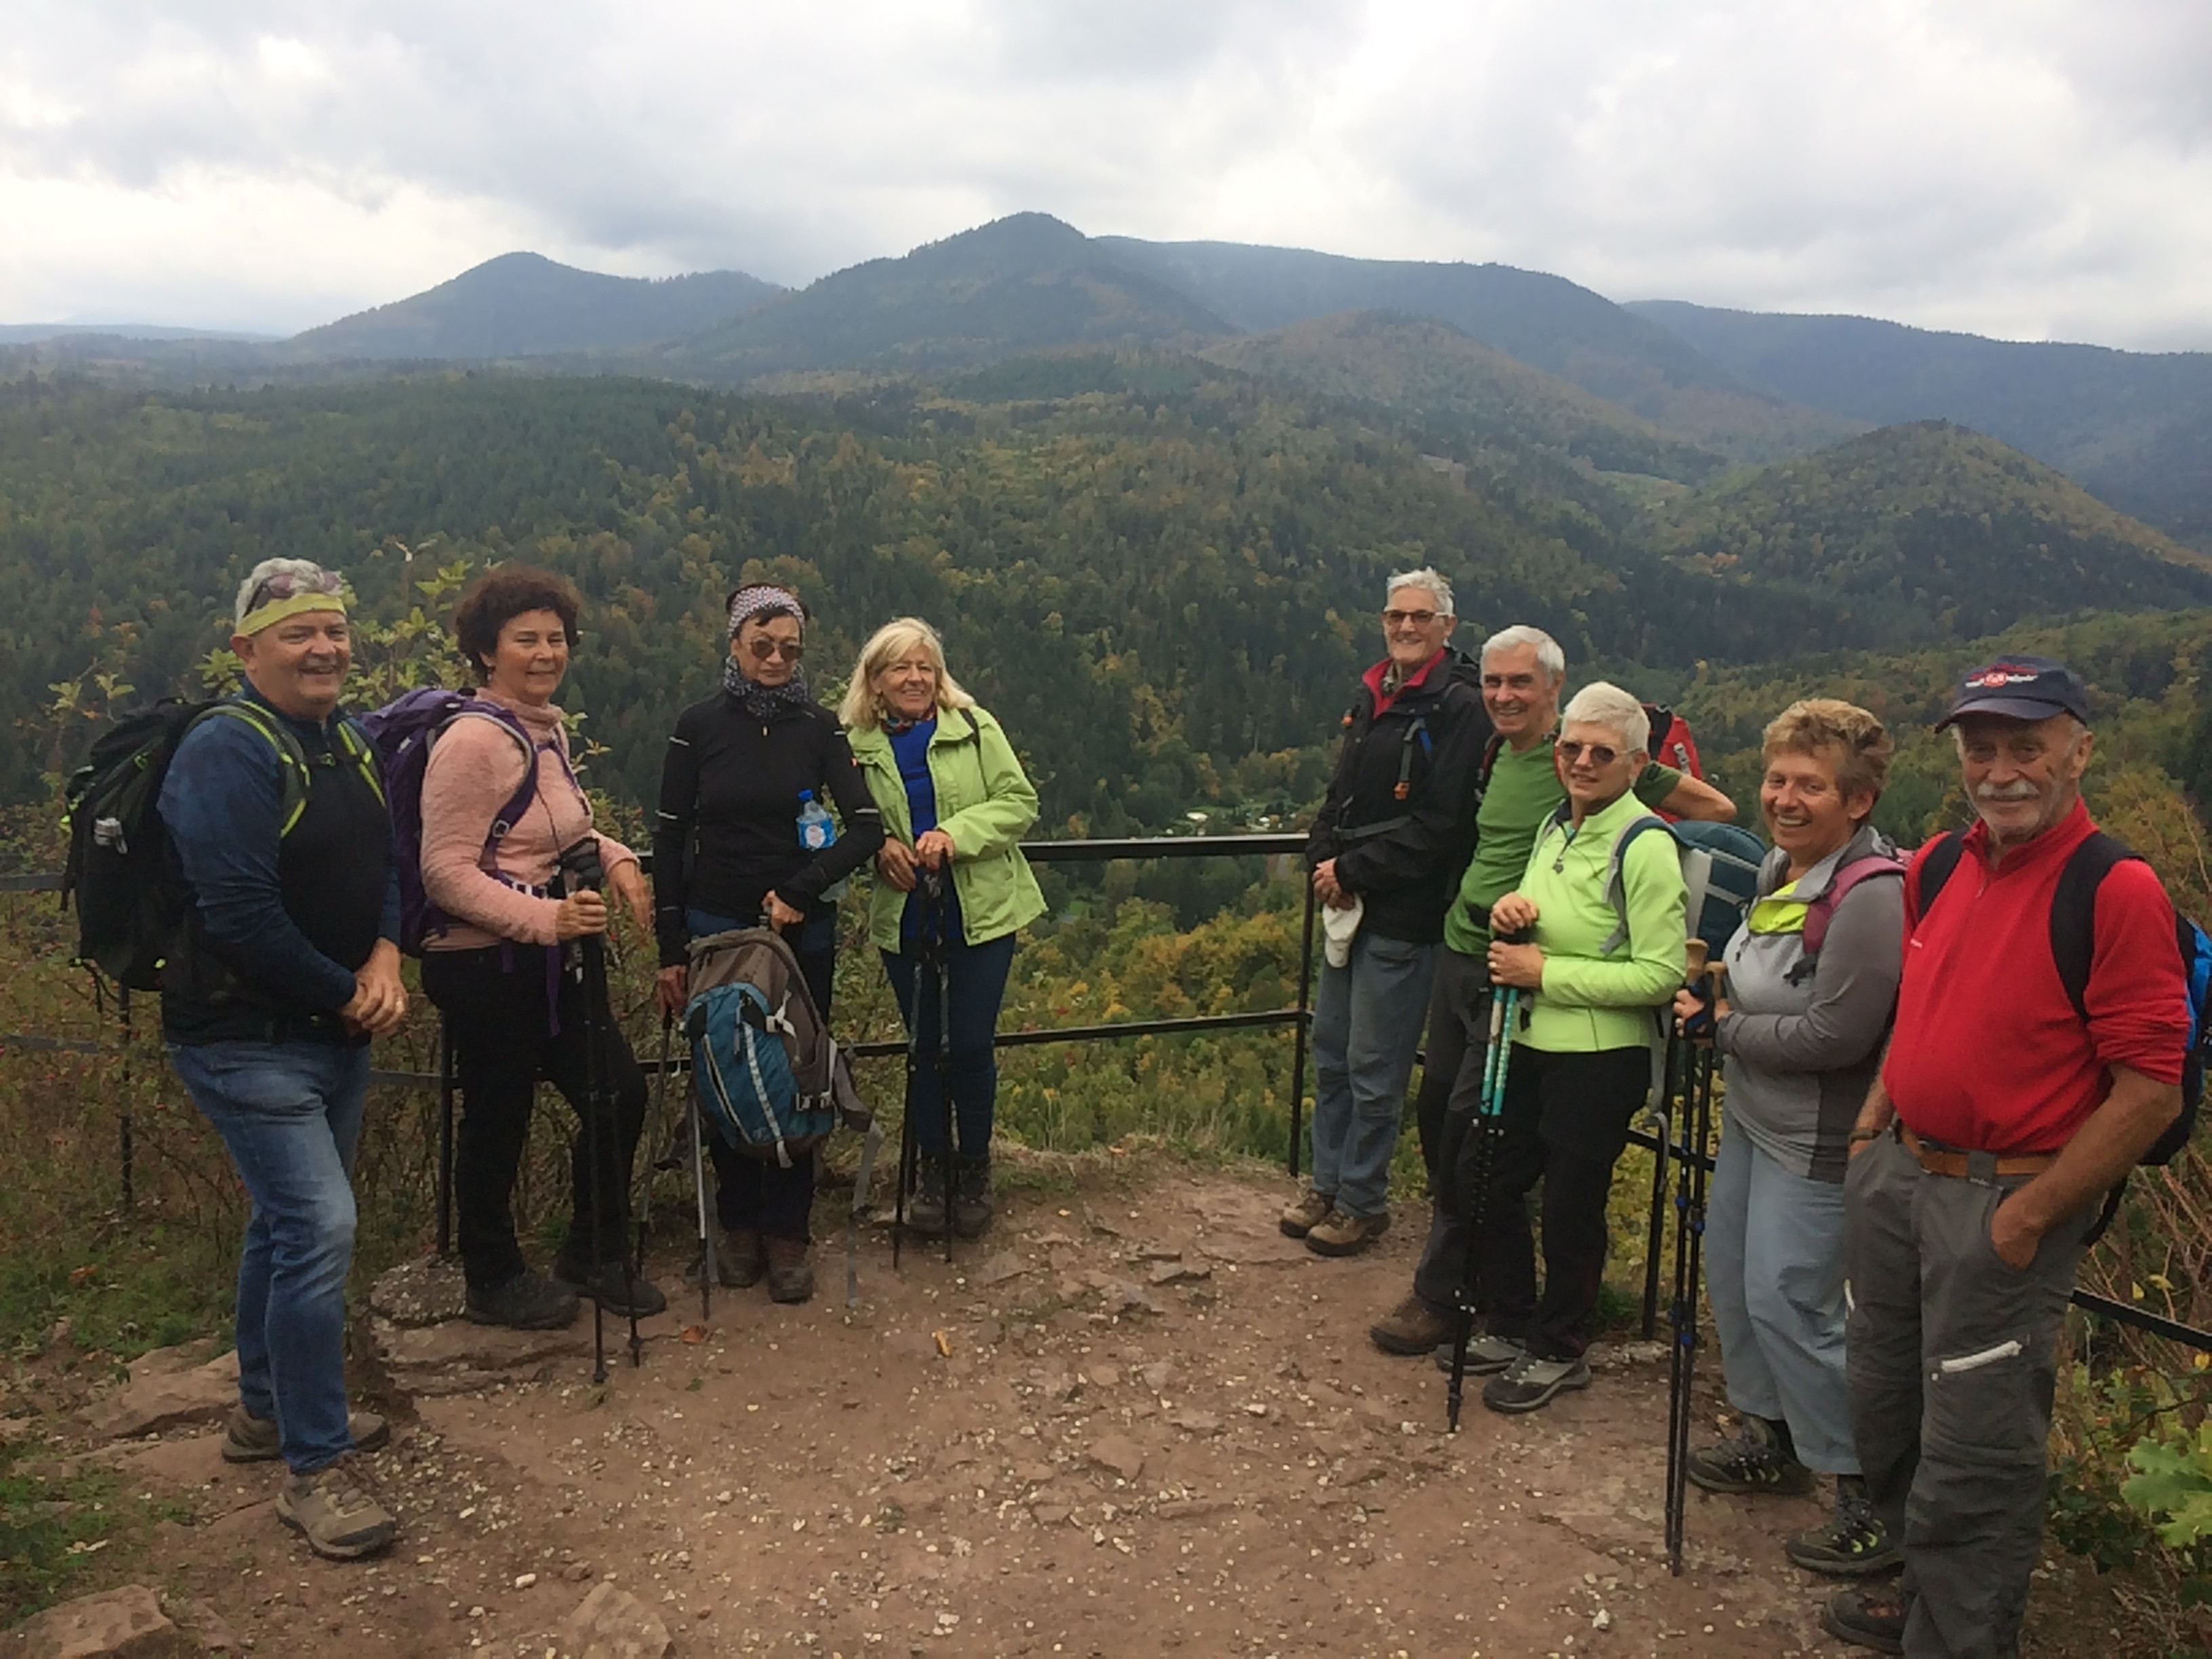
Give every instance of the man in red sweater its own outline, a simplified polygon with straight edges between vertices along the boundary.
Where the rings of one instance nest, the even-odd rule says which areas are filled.
[[[2078,998],[2062,976],[2051,919],[2061,877],[2078,853],[2108,853],[2079,797],[2093,745],[2083,684],[2057,662],[2012,656],[1967,674],[1948,714],[1977,825],[1921,848],[1906,878],[1905,963],[1895,1026],[1881,1071],[1855,1127],[1845,1187],[1849,1375],[1856,1439],[1872,1503],[1905,1557],[1899,1582],[1838,1593],[1821,1616],[1831,1634],[1879,1651],[1961,1659],[2013,1656],[2040,1540],[2057,1337],[2080,1260],[2105,1198],[2178,1114],[2189,1018],[2173,910],[2155,874],[2140,860],[2112,861],[2094,889],[2088,972]]]

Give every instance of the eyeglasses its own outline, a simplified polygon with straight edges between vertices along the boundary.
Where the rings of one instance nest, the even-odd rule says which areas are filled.
[[[754,660],[763,663],[778,657],[795,663],[802,659],[805,648],[801,641],[781,641],[767,637],[757,636],[749,642],[748,647]]]
[[[1555,753],[1571,766],[1586,755],[1593,767],[1600,768],[1609,766],[1619,757],[1619,751],[1611,746],[1600,744],[1584,744],[1577,740],[1559,739],[1553,744]]]
[[[258,581],[250,594],[245,610],[249,613],[269,601],[289,599],[301,592],[337,596],[343,592],[343,579],[337,573],[318,568],[311,574],[286,570],[276,572]]]
[[[1386,608],[1381,615],[1387,626],[1395,628],[1410,623],[1415,626],[1425,628],[1435,621],[1440,613],[1433,610],[1407,611]]]

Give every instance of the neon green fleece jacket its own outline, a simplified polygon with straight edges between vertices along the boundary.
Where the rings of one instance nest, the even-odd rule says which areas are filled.
[[[1669,1004],[1686,974],[1686,892],[1673,836],[1656,830],[1645,830],[1629,845],[1622,870],[1629,937],[1607,954],[1600,948],[1621,926],[1621,915],[1605,893],[1613,845],[1625,826],[1649,811],[1631,791],[1573,828],[1564,808],[1540,830],[1518,891],[1539,907],[1534,940],[1545,955],[1542,981],[1528,1024],[1516,1041],[1545,1052],[1580,1053],[1647,1045],[1655,1034],[1652,1010]]]

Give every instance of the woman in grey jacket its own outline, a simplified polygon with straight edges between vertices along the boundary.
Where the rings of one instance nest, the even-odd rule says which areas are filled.
[[[1893,744],[1880,720],[1865,709],[1835,699],[1795,702],[1765,729],[1760,801],[1773,846],[1762,869],[1759,895],[1727,952],[1727,998],[1717,1004],[1714,1040],[1728,1064],[1723,1131],[1709,1200],[1705,1244],[1708,1293],[1721,1343],[1729,1400],[1743,1415],[1741,1434],[1691,1455],[1688,1476],[1705,1489],[1724,1493],[1810,1492],[1815,1470],[1837,1477],[1837,1511],[1829,1524],[1790,1539],[1789,1558],[1813,1571],[1855,1576],[1893,1567],[1899,1553],[1867,1504],[1852,1437],[1844,1367],[1844,1180],[1852,1127],[1879,1064],[1901,975],[1904,866],[1893,845],[1867,822],[1884,785]],[[1696,1006],[1686,992],[1676,1006],[1686,1017]]]

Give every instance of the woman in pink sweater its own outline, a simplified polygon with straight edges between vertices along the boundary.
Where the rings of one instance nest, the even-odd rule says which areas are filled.
[[[435,740],[421,792],[424,893],[440,917],[424,944],[422,988],[445,1016],[465,1105],[457,1136],[454,1181],[468,1317],[479,1322],[527,1328],[563,1326],[574,1316],[579,1291],[614,1312],[658,1313],[666,1304],[658,1288],[624,1272],[629,1176],[646,1109],[647,1084],[609,1008],[588,1009],[569,942],[607,930],[607,901],[588,890],[560,896],[556,878],[562,850],[593,836],[608,885],[641,926],[651,926],[650,898],[635,853],[594,829],[590,805],[569,762],[562,711],[553,704],[577,631],[578,593],[563,577],[504,564],[474,582],[455,614],[459,645],[479,678],[483,713],[454,717]],[[578,1113],[582,1129],[572,1148],[573,1219],[550,1279],[526,1265],[509,1206],[539,1079],[551,1080]],[[585,1073],[587,1013],[605,1028],[615,1110],[594,1114]],[[503,822],[534,771],[526,806]]]

